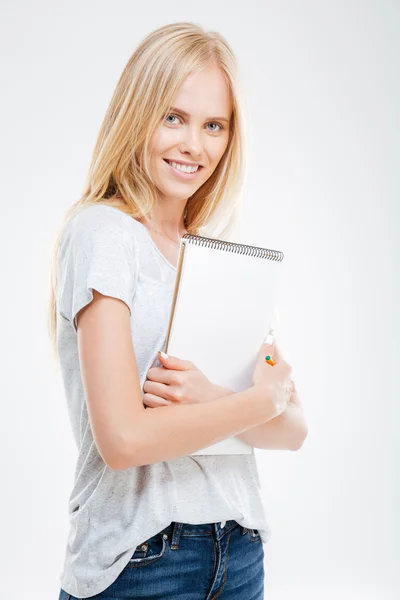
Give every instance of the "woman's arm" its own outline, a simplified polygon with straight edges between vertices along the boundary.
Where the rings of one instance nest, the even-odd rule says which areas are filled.
[[[253,386],[243,392],[231,394],[207,403],[178,405],[173,409],[145,410],[131,335],[129,309],[125,303],[117,298],[105,296],[93,289],[93,300],[80,311],[77,316],[78,348],[82,377],[86,398],[90,423],[96,445],[105,463],[111,468],[117,470],[175,459],[184,456],[272,419],[277,413],[273,398],[268,399],[259,387]]]
[[[146,410],[140,422],[140,431],[131,447],[127,444],[125,452],[120,459],[119,468],[149,464],[165,460],[171,460],[187,455],[200,449],[241,433],[266,421],[276,415],[276,410],[272,402],[265,398],[263,392],[258,388],[254,386],[241,392],[223,396],[207,403],[189,404],[181,404],[175,405],[172,410],[170,406],[160,406],[155,410]]]
[[[254,426],[235,436],[244,442],[256,448],[263,449],[272,449],[295,450],[299,450],[308,434],[308,430],[300,400],[294,383],[293,390],[291,398],[285,411],[277,416],[259,425]],[[219,394],[228,396],[235,393],[231,390],[221,386],[217,386]]]

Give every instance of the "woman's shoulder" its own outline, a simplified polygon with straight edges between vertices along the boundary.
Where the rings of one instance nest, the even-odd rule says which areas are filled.
[[[78,311],[93,299],[90,290],[94,288],[104,295],[122,298],[130,308],[138,280],[140,264],[135,238],[130,229],[129,216],[114,208],[102,205],[86,205],[75,212],[69,221],[61,241],[58,259],[58,281],[60,285],[58,299],[59,310],[72,324]]]
[[[115,224],[129,226],[134,219],[128,214],[124,212],[115,206],[110,204],[94,203],[96,204],[84,205],[77,210],[70,222],[75,226],[79,227],[81,225],[93,222],[108,224]]]
[[[80,238],[99,238],[104,236],[109,238],[128,237],[134,239],[140,232],[140,224],[129,214],[110,204],[97,203],[83,206],[72,216],[67,225],[66,230],[67,237]]]

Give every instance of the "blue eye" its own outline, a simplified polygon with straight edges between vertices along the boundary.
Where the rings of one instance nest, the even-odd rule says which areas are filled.
[[[224,129],[224,127],[218,123],[214,122],[210,122],[213,123],[215,125],[217,125],[220,129],[220,130]]]
[[[168,114],[168,116],[167,114],[165,118],[167,119],[167,118],[172,116],[173,117],[177,117],[177,116],[172,114]]]
[[[219,130],[213,129],[215,130],[210,130],[213,132],[221,130],[225,129],[224,128],[220,123],[214,122],[210,122],[209,124],[211,123],[218,126],[219,128]],[[170,113],[165,116],[165,119],[168,119],[168,117],[179,118],[177,119],[181,118],[172,113]],[[174,124],[173,122],[169,121],[170,124]]]

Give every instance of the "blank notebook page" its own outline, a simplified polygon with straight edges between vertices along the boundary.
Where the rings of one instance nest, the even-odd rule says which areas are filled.
[[[182,260],[181,273],[177,272],[176,299],[166,350],[172,356],[192,361],[213,383],[232,389],[236,393],[252,386],[252,375],[259,350],[272,324],[276,299],[278,280],[283,256],[281,252],[234,244],[212,247],[200,243],[208,238],[187,235],[187,239],[182,238],[181,256]],[[193,453],[194,454],[212,454],[251,453],[254,448],[233,437]],[[245,252],[264,253],[260,256],[240,253]]]

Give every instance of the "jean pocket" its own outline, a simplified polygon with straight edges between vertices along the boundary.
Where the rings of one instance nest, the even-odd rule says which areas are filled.
[[[153,536],[138,546],[135,550],[127,565],[127,568],[136,568],[149,565],[162,558],[166,555],[169,549],[169,544],[168,535],[165,533],[158,533]]]

